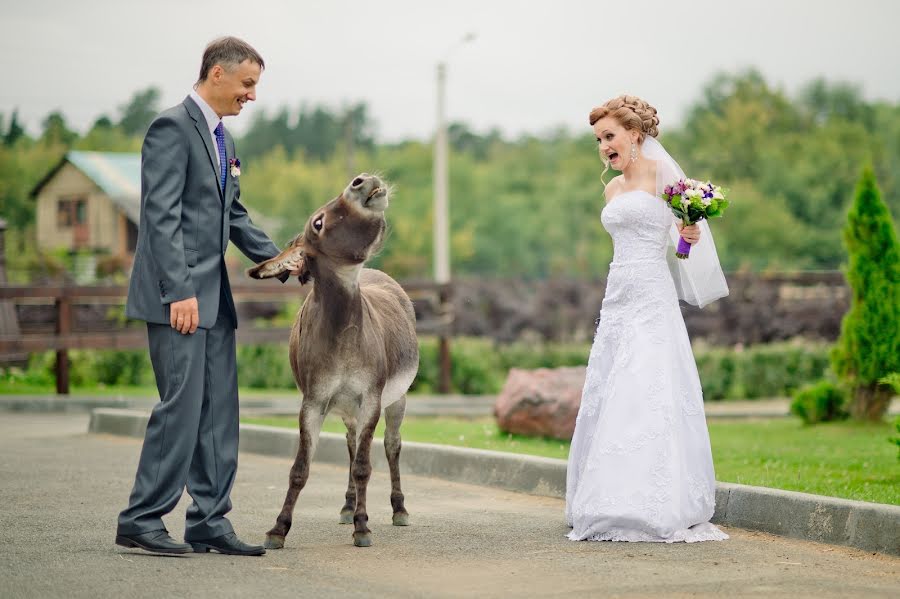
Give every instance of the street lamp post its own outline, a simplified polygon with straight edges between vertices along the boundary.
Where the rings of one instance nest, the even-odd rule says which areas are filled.
[[[437,67],[437,124],[434,147],[434,276],[437,283],[442,284],[448,283],[450,279],[449,222],[447,157],[448,153],[447,129],[445,109],[446,62],[438,62]]]
[[[441,286],[440,297],[440,318],[445,321],[450,315],[448,287],[451,278],[450,269],[449,203],[448,180],[448,148],[446,116],[445,112],[446,66],[451,53],[460,46],[475,39],[475,34],[468,33],[446,52],[444,59],[438,62],[436,70],[436,130],[434,144],[433,184],[434,188],[433,222],[434,256],[434,279]],[[439,392],[449,393],[451,384],[450,377],[450,357],[449,338],[444,334],[439,341],[440,378],[439,383]]]

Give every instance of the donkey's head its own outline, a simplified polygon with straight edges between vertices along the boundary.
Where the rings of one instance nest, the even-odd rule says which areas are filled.
[[[310,262],[318,260],[329,268],[334,269],[361,264],[380,248],[385,228],[384,212],[389,202],[389,190],[381,178],[363,172],[353,179],[341,194],[318,209],[308,219],[304,231],[291,241],[287,248],[277,256],[259,264],[248,271],[249,276],[259,279],[275,277],[287,271],[300,271],[300,280],[303,284],[312,276]]]

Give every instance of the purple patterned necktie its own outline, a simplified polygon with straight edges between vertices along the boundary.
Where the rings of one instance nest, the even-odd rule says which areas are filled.
[[[226,154],[223,123],[220,121],[214,131],[218,149],[220,169],[220,189],[224,192],[226,177]]]

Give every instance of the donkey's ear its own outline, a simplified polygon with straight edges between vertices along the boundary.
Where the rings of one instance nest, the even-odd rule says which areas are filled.
[[[286,249],[276,256],[268,260],[264,261],[249,269],[247,273],[251,278],[260,279],[278,277],[287,273],[299,270],[301,283],[305,283],[309,276],[309,272],[306,265],[304,249],[301,236],[290,243]]]

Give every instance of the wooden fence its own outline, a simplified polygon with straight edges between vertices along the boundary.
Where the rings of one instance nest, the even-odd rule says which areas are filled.
[[[55,333],[41,333],[0,334],[0,355],[5,355],[52,350],[56,350],[56,389],[59,394],[69,394],[69,370],[68,349],[110,349],[115,350],[147,348],[146,330],[142,327],[127,326],[111,331],[91,331],[89,326],[75,330],[73,326],[73,305],[100,302],[122,305],[127,297],[127,286],[76,286],[62,285],[38,286],[0,285],[0,300],[46,302],[55,304],[56,316]],[[417,332],[439,337],[439,390],[445,393],[450,391],[450,340],[453,317],[451,305],[451,287],[428,281],[409,281],[400,283],[414,302],[425,302],[432,305],[427,312],[437,316],[417,322]],[[262,281],[254,283],[240,283],[232,286],[236,304],[259,302],[272,302],[283,303],[304,297],[307,288],[294,284],[282,284],[272,281]],[[237,330],[237,342],[243,344],[288,343],[290,327],[265,327],[242,323]]]

